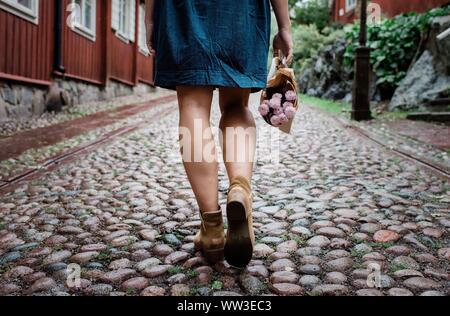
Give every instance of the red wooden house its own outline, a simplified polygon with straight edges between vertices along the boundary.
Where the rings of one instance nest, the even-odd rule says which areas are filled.
[[[113,81],[131,88],[140,83],[151,86],[153,82],[153,60],[146,47],[144,19],[145,5],[143,0],[0,0],[0,80],[9,85],[19,84],[39,89],[46,89],[55,81],[63,81],[68,80],[96,86],[101,90]],[[5,100],[10,103],[15,100]]]
[[[373,0],[369,1],[380,5],[382,17],[393,17],[402,13],[415,12],[421,13],[432,8],[443,6],[450,3],[450,0]],[[353,22],[357,16],[356,9],[358,0],[334,0],[332,3],[332,21],[345,24]]]

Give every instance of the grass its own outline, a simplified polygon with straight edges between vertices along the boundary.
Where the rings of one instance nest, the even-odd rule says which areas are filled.
[[[218,280],[214,281],[211,285],[211,289],[214,290],[219,291],[223,289],[223,283],[220,281],[216,281]]]
[[[418,240],[428,248],[431,248],[437,250],[444,247],[445,245],[441,241],[435,240],[431,238],[424,238],[423,236],[419,236]]]
[[[300,96],[301,102],[310,105],[318,107],[328,112],[333,114],[346,115],[352,108],[351,104],[344,102],[336,101],[303,95]],[[418,111],[398,111],[391,112],[385,111],[379,115],[376,111],[371,111],[374,119],[386,121],[391,121],[401,119],[406,119],[407,115],[413,112],[420,112]]]
[[[376,248],[384,248],[386,249],[391,247],[395,245],[395,242],[391,241],[393,242],[381,243],[383,242],[371,242],[370,241],[369,246]]]
[[[197,296],[199,294],[199,290],[201,287],[197,285],[193,286],[190,290],[190,296]]]
[[[365,269],[365,267],[360,263],[354,263],[352,268],[355,270],[360,269]]]
[[[14,266],[12,263],[6,263],[2,265],[0,265],[0,274],[6,273],[7,272],[11,270]]]
[[[190,278],[194,278],[198,276],[199,274],[200,273],[194,270],[190,270],[185,274]]]
[[[137,289],[131,288],[127,290],[127,296],[133,296],[137,295],[138,291]]]
[[[390,271],[392,274],[396,272],[402,270],[406,270],[411,268],[407,265],[402,263],[395,263],[397,264],[393,264],[390,268]]]
[[[180,274],[182,272],[182,268],[179,266],[172,266],[174,267],[170,267],[168,270],[168,273],[172,275]]]
[[[293,239],[296,243],[297,241],[298,246],[300,247],[304,246],[309,238],[305,236],[300,236],[291,234],[290,236],[292,241]]]
[[[107,252],[100,252],[94,259],[100,262],[109,263],[111,262],[110,254]]]
[[[335,114],[342,114],[344,110],[345,111],[349,111],[351,109],[351,105],[347,103],[334,101],[305,95],[301,95],[300,98],[301,102],[310,105],[318,107],[328,112]]]
[[[352,249],[351,252],[351,256],[355,258],[361,258],[365,255],[369,253],[368,251],[358,251],[354,249]]]

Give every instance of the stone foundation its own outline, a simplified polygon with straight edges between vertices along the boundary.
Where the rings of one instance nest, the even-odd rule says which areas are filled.
[[[25,119],[34,116],[38,116],[47,111],[47,96],[49,92],[50,88],[42,88],[35,86],[30,86],[12,82],[4,82],[0,81],[0,121],[15,119]],[[107,86],[103,87],[72,80],[63,80],[58,78],[54,81],[54,85],[61,89],[68,98],[68,106],[98,101],[104,101],[123,96],[134,94],[141,94],[150,92],[154,90],[151,86],[141,83],[134,87],[128,86],[115,81],[110,81]]]

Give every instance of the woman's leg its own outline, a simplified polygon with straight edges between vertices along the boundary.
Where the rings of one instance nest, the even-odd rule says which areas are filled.
[[[251,113],[248,108],[250,90],[246,89],[227,88],[220,90],[220,103],[222,114],[220,125],[222,133],[222,145],[225,163],[230,181],[230,187],[228,191],[227,202],[227,210],[228,226],[226,242],[224,250],[225,257],[229,264],[242,268],[248,265],[253,255],[253,247],[255,239],[254,234],[252,216],[252,198],[251,179],[253,171],[254,160],[256,144],[256,134],[255,121]]]
[[[219,100],[222,116],[220,123],[220,128],[222,132],[222,145],[224,160],[228,175],[230,180],[238,176],[242,176],[251,181],[253,170],[256,145],[256,128],[254,118],[248,107],[250,93],[250,89],[232,88],[221,88]]]
[[[198,203],[200,209],[202,213],[213,212],[217,212],[218,206],[218,166],[215,147],[214,138],[211,132],[210,121],[210,116],[213,93],[213,88],[207,87],[201,87],[181,86],[177,88],[180,116],[180,142],[184,165],[187,175]]]

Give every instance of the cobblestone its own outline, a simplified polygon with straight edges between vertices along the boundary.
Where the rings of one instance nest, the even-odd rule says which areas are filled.
[[[177,111],[169,114],[153,124],[116,140],[75,161],[63,166],[0,197],[0,293],[6,295],[26,294],[125,295],[159,296],[166,295],[243,295],[253,294],[298,295],[448,295],[450,203],[450,186],[447,182],[353,135],[324,114],[304,106],[294,126],[293,136],[280,136],[280,165],[257,162],[254,176],[256,245],[254,259],[244,271],[234,269],[226,263],[219,263],[211,268],[193,248],[193,238],[200,225],[195,198],[191,192],[177,148],[177,130],[169,128],[177,125]],[[81,264],[83,284],[79,290],[69,289],[66,283],[67,269],[71,263]],[[375,263],[381,268],[381,288],[369,288],[367,281]],[[228,182],[222,165],[220,171],[220,201],[224,201]],[[262,119],[256,114],[261,139],[268,136]],[[252,97],[252,108],[256,109],[257,95]],[[218,118],[217,98],[213,117]]]

